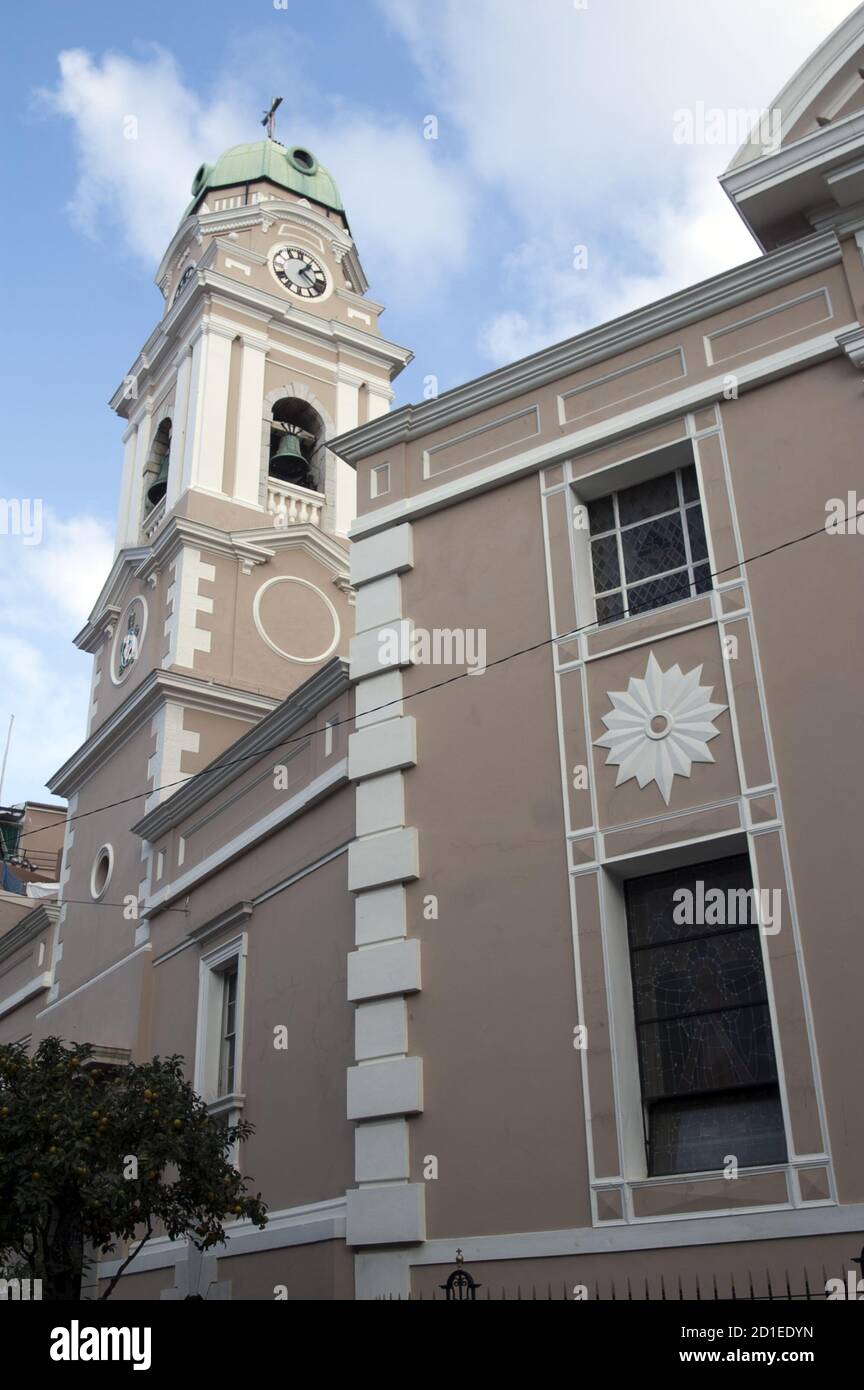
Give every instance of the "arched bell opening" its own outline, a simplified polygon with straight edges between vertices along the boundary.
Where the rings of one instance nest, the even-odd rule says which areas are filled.
[[[167,489],[172,426],[171,418],[166,418],[161,421],[156,431],[144,471],[144,504],[145,514],[153,510],[165,496]]]
[[[322,467],[321,458],[325,433],[323,421],[311,405],[299,398],[282,398],[273,407],[270,430],[268,476],[276,481],[317,491],[322,491]]]

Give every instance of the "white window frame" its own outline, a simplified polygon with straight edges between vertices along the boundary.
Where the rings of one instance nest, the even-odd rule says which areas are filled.
[[[227,1114],[229,1124],[236,1122],[245,1100],[242,1087],[243,1069],[245,1006],[245,982],[248,939],[245,931],[203,954],[200,960],[194,1082],[196,1091],[201,1095],[212,1114]],[[237,972],[237,997],[235,1015],[236,1040],[233,1091],[224,1095],[219,1093],[223,991],[223,977],[234,964]]]

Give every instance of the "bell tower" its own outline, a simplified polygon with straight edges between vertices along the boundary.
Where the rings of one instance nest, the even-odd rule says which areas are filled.
[[[163,311],[110,402],[126,425],[114,564],[93,610],[75,642],[94,657],[87,737],[49,785],[70,802],[60,928],[65,949],[53,989],[60,1032],[63,994],[144,948],[149,938],[145,906],[152,890],[183,866],[165,864],[133,830],[135,823],[337,655],[346,656],[353,625],[346,536],[355,511],[355,475],[327,446],[334,436],[388,411],[394,378],[411,354],[380,334],[381,306],[367,296],[367,283],[336,183],[311,150],[267,138],[231,148],[195,172],[189,202],[156,274]],[[134,921],[87,905],[97,901],[123,902],[130,895],[143,906]],[[112,1047],[124,1029],[125,1010],[104,1026]]]

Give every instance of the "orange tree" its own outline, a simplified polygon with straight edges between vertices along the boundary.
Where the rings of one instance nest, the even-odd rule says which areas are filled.
[[[105,1256],[124,1246],[119,1269],[100,1296],[107,1299],[120,1276],[155,1233],[191,1240],[202,1250],[224,1241],[224,1222],[246,1218],[263,1228],[267,1213],[260,1196],[247,1193],[246,1184],[229,1159],[229,1148],[254,1132],[248,1121],[229,1128],[215,1119],[184,1077],[179,1055],[121,1067],[94,1064],[92,1046],[47,1038],[30,1057],[24,1044],[0,1045],[0,1265],[42,1279],[44,1299],[79,1300],[87,1246]]]

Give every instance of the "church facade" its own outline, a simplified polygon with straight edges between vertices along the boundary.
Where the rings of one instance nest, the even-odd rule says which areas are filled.
[[[165,313],[112,400],[128,424],[115,564],[77,645],[94,655],[89,737],[50,784],[69,804],[60,909],[7,958],[0,1036],[86,1038],[113,1061],[179,1052],[214,1113],[252,1120],[257,1132],[237,1157],[272,1210],[265,1231],[237,1225],[216,1255],[156,1239],[135,1262],[115,1298],[429,1298],[462,1255],[476,1280],[494,1290],[552,1286],[570,1297],[659,1296],[678,1280],[730,1296],[753,1280],[844,1278],[864,1243],[864,1120],[854,1026],[864,954],[857,917],[861,540],[858,501],[864,327],[864,6],[831,35],[776,99],[781,138],[744,146],[721,180],[763,251],[745,265],[415,406],[389,411],[393,379],[411,355],[383,337],[336,186],[311,153],[269,140],[232,150],[196,173],[192,201],[158,272]]]

